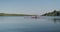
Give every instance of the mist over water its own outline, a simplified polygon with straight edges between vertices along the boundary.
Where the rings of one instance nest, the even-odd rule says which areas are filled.
[[[42,16],[36,19],[29,16],[0,16],[0,32],[60,32],[60,16]]]

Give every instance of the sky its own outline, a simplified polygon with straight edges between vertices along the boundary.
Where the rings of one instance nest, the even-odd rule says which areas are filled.
[[[13,13],[17,14],[15,13],[20,14],[35,14],[40,15],[45,13],[52,12],[54,10],[60,10],[60,0],[0,0],[0,13]]]

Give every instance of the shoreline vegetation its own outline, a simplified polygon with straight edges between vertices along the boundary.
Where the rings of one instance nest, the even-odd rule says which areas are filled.
[[[55,10],[52,12],[46,13],[40,16],[60,16],[60,11]]]
[[[53,12],[49,12],[41,15],[42,16],[60,16],[60,11],[54,10]],[[33,15],[25,14],[12,14],[4,13],[0,13],[0,16],[35,16],[37,15]]]
[[[36,15],[32,15],[24,14],[12,14],[4,13],[0,13],[0,16],[34,16]]]

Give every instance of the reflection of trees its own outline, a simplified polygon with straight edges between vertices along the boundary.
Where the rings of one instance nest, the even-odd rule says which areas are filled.
[[[53,19],[54,23],[60,22],[60,19],[56,18]]]
[[[3,17],[5,16],[0,16],[0,22],[3,22],[5,18]]]

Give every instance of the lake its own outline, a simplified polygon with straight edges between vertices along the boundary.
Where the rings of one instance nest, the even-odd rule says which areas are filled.
[[[0,16],[0,32],[60,32],[60,16],[39,16],[41,17],[36,19],[29,17],[31,16]]]

